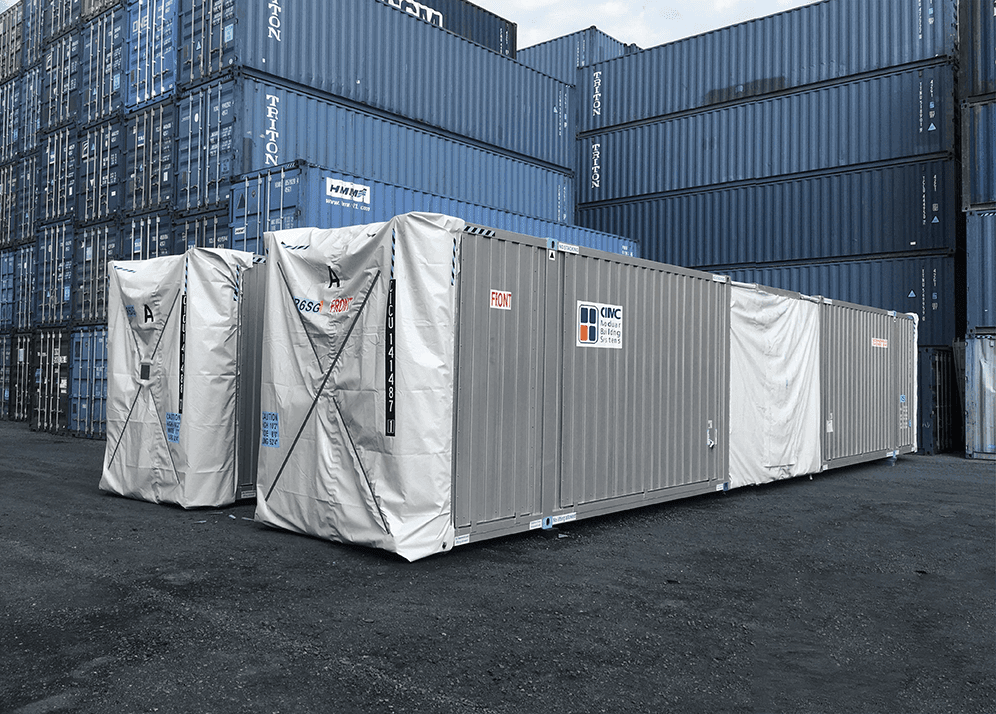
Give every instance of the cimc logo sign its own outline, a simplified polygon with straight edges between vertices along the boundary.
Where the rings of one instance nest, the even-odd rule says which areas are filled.
[[[581,347],[592,347],[616,349],[622,349],[623,315],[623,306],[583,301],[577,301],[576,346]]]

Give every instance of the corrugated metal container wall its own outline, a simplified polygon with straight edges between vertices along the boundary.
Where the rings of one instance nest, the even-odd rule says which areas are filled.
[[[966,339],[966,456],[974,458],[996,460],[996,336],[988,335]]]
[[[126,260],[139,260],[175,254],[172,214],[168,211],[140,215],[131,217],[123,223],[119,258]]]
[[[380,0],[391,6],[431,24],[442,28],[500,54],[517,59],[517,25],[485,9],[464,0],[429,0],[425,3],[408,0]]]
[[[44,10],[43,21],[43,41],[49,43],[74,29],[81,17],[81,0],[47,0],[43,5]]]
[[[8,334],[0,334],[0,420],[10,420],[11,375],[12,377],[12,336]]]
[[[80,121],[85,125],[107,120],[118,115],[124,106],[127,83],[125,60],[126,41],[128,30],[128,15],[124,7],[116,7],[89,21],[81,30],[82,54],[80,84]]]
[[[919,414],[918,439],[920,453],[935,454],[950,451],[961,441],[960,436],[963,414],[959,397],[953,351],[951,347],[920,348],[918,366],[919,389],[918,394],[918,408]]]
[[[25,68],[31,67],[41,60],[43,55],[43,41],[44,9],[48,0],[20,0],[20,4],[23,8],[22,31],[22,63]]]
[[[951,160],[824,174],[785,181],[756,182],[642,199],[581,206],[577,211],[577,223],[599,230],[614,230],[641,243],[643,257],[662,262],[698,268],[720,265],[850,257],[859,255],[944,249],[954,250],[957,223],[959,218],[957,164]]]
[[[116,120],[81,131],[79,146],[79,178],[77,188],[76,220],[83,224],[105,221],[116,216],[124,207],[125,182],[126,176],[123,158],[126,146],[126,134],[123,122]]]
[[[103,438],[106,432],[107,362],[107,328],[90,328],[73,331],[70,371],[71,375],[69,399],[70,405],[68,421],[68,429],[77,436]]]
[[[308,165],[293,165],[244,177],[233,184],[230,219],[235,248],[263,255],[263,232],[299,227],[316,226],[326,228],[350,226],[389,220],[393,216],[415,211],[458,216],[471,223],[635,257],[639,255],[638,245],[633,241],[609,234],[509,213],[492,208],[468,203]]]
[[[6,248],[14,245],[17,231],[17,211],[18,181],[20,162],[0,166],[0,248]]]
[[[22,82],[19,77],[0,84],[0,162],[6,162],[14,160],[22,150],[23,143],[21,138],[20,105],[22,93]]]
[[[391,121],[277,85],[246,77],[207,85],[190,92],[178,101],[177,210],[201,210],[220,204],[226,207],[232,177],[301,159],[352,174],[525,215],[565,223],[574,213],[571,176],[567,173],[401,123]]]
[[[15,334],[12,338],[13,347],[11,359],[10,406],[10,418],[15,421],[26,421],[30,418],[31,408],[31,398],[34,374],[31,368],[33,350],[31,334]]]
[[[20,246],[16,251],[14,282],[14,295],[12,317],[12,325],[14,331],[22,332],[30,330],[34,325],[34,312],[33,308],[36,272],[36,244]]]
[[[48,131],[76,121],[79,113],[79,93],[80,38],[76,33],[63,37],[47,46],[43,63],[44,72],[42,77],[41,130]]]
[[[72,312],[73,255],[75,242],[75,232],[72,222],[66,222],[46,226],[39,231],[36,256],[35,309],[35,326],[66,325],[71,321]]]
[[[217,59],[221,68],[228,71],[231,63],[463,136],[562,167],[573,166],[573,91],[572,87],[426,23],[418,22],[382,2],[347,0],[302,0],[288,3],[245,2],[238,6],[238,22],[227,23],[232,39],[224,44]],[[198,31],[182,39],[183,54],[208,48],[199,35],[207,27],[184,16],[183,29]],[[193,7],[184,7],[185,14],[204,15],[203,5],[216,5],[217,0],[196,0]],[[192,53],[190,62],[181,62],[184,72],[196,65]],[[215,79],[212,72],[184,81]]]
[[[963,96],[978,96],[996,93],[996,23],[996,4],[991,0],[961,0],[959,10],[959,20],[961,27],[960,65],[962,74],[961,83]]]
[[[568,84],[576,84],[578,80],[578,69],[590,65],[619,57],[626,53],[626,45],[592,26],[584,30],[519,50],[517,56],[518,61],[537,70]]]
[[[189,215],[176,217],[174,223],[174,252],[179,254],[190,248],[198,247],[205,248],[232,248],[231,233],[229,226],[229,212],[227,208],[222,210],[209,212],[204,214]]]
[[[173,96],[176,84],[177,44],[179,39],[178,10],[179,0],[149,0],[145,2],[132,2],[128,9],[129,33],[127,45],[127,57],[128,85],[126,99],[126,105],[130,110],[160,101]]]
[[[39,221],[45,223],[71,218],[76,208],[77,138],[75,128],[70,127],[58,130],[43,137],[42,169],[44,173],[44,180],[41,187]]]
[[[126,173],[125,209],[131,212],[143,212],[168,209],[173,205],[175,174],[176,106],[171,99],[131,113],[126,118]]]
[[[23,17],[23,8],[21,4],[17,3],[0,14],[0,81],[16,75],[22,69]]]
[[[108,261],[118,259],[122,253],[121,238],[121,228],[116,224],[110,223],[78,229],[74,256],[73,291],[73,320],[75,324],[82,325],[106,323],[107,317],[107,294],[108,288],[107,267]]]
[[[735,101],[939,57],[956,57],[956,0],[847,0],[830,0],[714,31],[591,66],[579,72],[580,131],[590,131],[730,101]],[[865,114],[846,121],[863,121]]]
[[[921,256],[779,266],[753,266],[721,270],[737,281],[761,284],[814,296],[821,295],[828,298],[906,313],[916,313],[920,320],[918,328],[920,345],[949,345],[960,334],[956,327],[955,294],[955,258],[949,255],[927,255]]]
[[[38,133],[41,127],[43,86],[42,79],[44,68],[40,63],[33,67],[25,70],[21,78],[22,82],[21,107],[17,115],[20,126],[22,153],[26,154],[36,151],[39,145]]]
[[[22,159],[19,164],[17,207],[15,231],[15,244],[23,244],[34,240],[36,233],[36,222],[38,214],[40,171],[40,163],[42,159],[39,153],[35,152]]]
[[[10,332],[13,328],[13,316],[15,304],[15,280],[17,257],[17,250],[2,250],[0,254],[0,332]]]
[[[824,302],[821,306],[821,401],[825,431],[823,438],[823,459],[825,466],[834,467],[915,451],[917,447],[915,426],[917,385],[916,372],[916,321],[906,315],[890,313],[856,305]]]
[[[968,213],[966,217],[966,258],[967,270],[966,283],[967,305],[967,329],[971,330],[983,327],[996,328],[996,211],[985,213]]]
[[[840,168],[851,165],[930,155],[953,154],[955,147],[953,70],[949,65],[892,74],[709,111],[590,136],[580,143],[578,174],[578,203],[586,203],[718,184]]]
[[[963,167],[963,206],[966,211],[983,208],[996,208],[996,97],[990,102],[965,105],[962,111],[963,131],[962,135],[963,145],[962,163]],[[996,34],[992,42],[996,43]]]
[[[34,343],[33,366],[35,372],[34,385],[32,392],[32,413],[30,425],[33,430],[60,433],[68,429],[69,395],[69,358],[71,350],[71,340],[69,331],[56,329],[47,329],[36,332]]]
[[[81,0],[81,16],[85,19],[90,19],[106,11],[119,6],[123,6],[127,4],[124,0]]]

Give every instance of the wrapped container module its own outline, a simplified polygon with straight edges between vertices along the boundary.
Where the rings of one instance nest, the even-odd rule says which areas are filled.
[[[218,506],[233,502],[237,495],[236,415],[238,406],[239,303],[247,297],[242,290],[242,274],[252,266],[252,255],[235,251],[196,249],[181,255],[141,261],[111,262],[107,379],[107,443],[100,489],[137,499],[178,504],[183,507]]]
[[[966,455],[971,458],[996,460],[996,334],[980,334],[966,339],[966,361],[965,370],[966,392],[965,428],[966,442]]]
[[[560,242],[635,257],[640,255],[638,244],[634,241],[598,231],[527,217],[399,186],[382,183],[306,164],[298,163],[242,177],[232,185],[230,222],[234,243],[232,247],[263,255],[263,232],[310,226],[334,228],[388,220],[394,216],[414,211],[458,215],[471,222],[513,232],[555,239]]]

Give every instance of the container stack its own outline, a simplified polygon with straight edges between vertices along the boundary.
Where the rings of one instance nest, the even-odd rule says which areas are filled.
[[[962,198],[966,225],[966,299],[967,311],[965,385],[965,433],[966,453],[969,457],[996,459],[996,39],[996,6],[989,0],[962,0],[960,17],[962,118],[963,170]]]

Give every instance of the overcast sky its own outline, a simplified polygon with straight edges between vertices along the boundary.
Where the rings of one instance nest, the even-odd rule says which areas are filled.
[[[807,4],[813,0],[499,0],[473,0],[476,4],[518,24],[518,47],[522,48],[571,33],[594,25],[617,40],[645,48]],[[15,0],[0,0],[0,8],[7,9]],[[432,6],[432,0],[421,0],[425,5]]]

